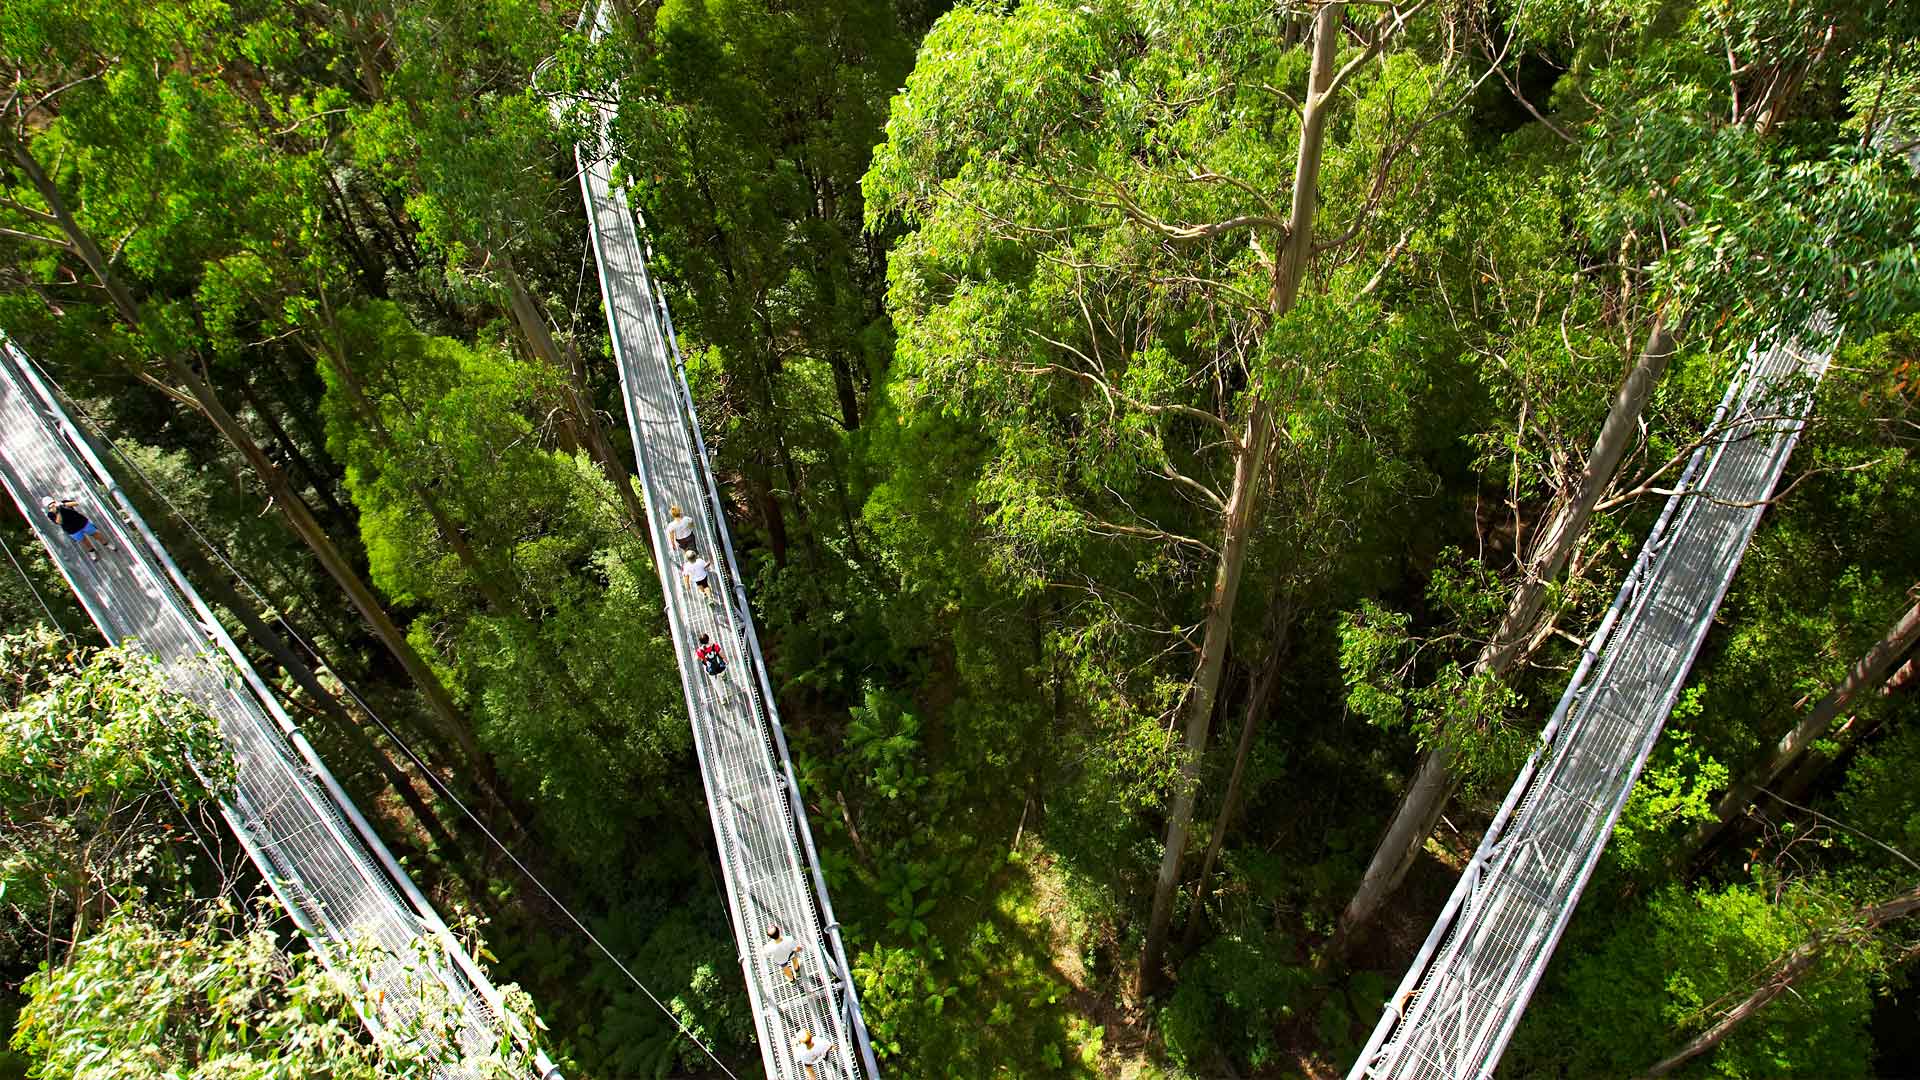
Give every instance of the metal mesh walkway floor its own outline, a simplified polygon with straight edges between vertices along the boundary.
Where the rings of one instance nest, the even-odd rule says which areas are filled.
[[[657,559],[733,924],[767,1075],[775,1080],[854,1080],[878,1075],[838,926],[827,896],[722,509],[665,306],[648,277],[642,223],[610,180],[611,160],[581,148],[580,179],[655,552],[673,556],[660,529],[675,504],[695,519],[697,550],[714,566],[713,602],[683,592],[676,569]],[[770,927],[803,947],[796,977],[788,977],[767,947]],[[702,632],[721,646],[731,668],[717,679],[709,678],[693,655]],[[827,1055],[816,1062],[798,1046],[808,1033]],[[608,15],[603,4],[592,33],[599,38]],[[604,108],[598,115],[603,133],[612,116]]]
[[[463,1051],[480,1059],[501,1045],[500,994],[454,939],[153,535],[24,353],[0,334],[0,479],[107,641],[136,643],[158,660],[172,686],[213,713],[235,758],[237,783],[221,814],[323,960],[334,964],[347,951],[372,947],[367,1024],[375,1033],[410,1032],[448,1008]],[[119,548],[92,563],[40,512],[40,500],[48,494],[75,495],[84,511]],[[541,1076],[558,1076],[543,1056],[538,1065]],[[461,1076],[460,1070],[441,1068],[436,1075]]]
[[[1830,356],[1788,342],[1751,352],[1716,413],[1712,439],[1694,452],[1618,595],[1590,640],[1536,750],[1527,762],[1352,1071],[1348,1080],[1399,1078],[1474,1080],[1491,1075],[1573,911],[1683,683],[1797,439]]]

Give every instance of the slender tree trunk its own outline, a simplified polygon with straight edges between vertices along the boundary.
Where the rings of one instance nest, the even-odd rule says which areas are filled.
[[[848,455],[838,455],[830,476],[835,489],[835,496],[843,522],[848,556],[856,563],[864,563],[866,558],[861,546],[855,517],[852,484],[847,474],[851,467]]]
[[[1722,796],[1715,806],[1713,819],[1699,823],[1675,859],[1676,865],[1683,865],[1707,846],[1752,802],[1756,795],[1796,764],[1815,741],[1824,737],[1836,720],[1850,711],[1864,693],[1882,684],[1900,659],[1920,641],[1920,600],[1916,600],[1869,651],[1851,665],[1842,679],[1779,741],[1772,752]]]
[[[350,180],[345,186],[346,193],[360,208],[362,217],[371,229],[379,234],[386,249],[401,270],[415,271],[421,268],[422,262],[419,250],[411,231],[385,196],[380,198],[378,211],[362,189],[355,186]],[[380,224],[383,217],[387,224]]]
[[[843,427],[850,433],[858,428],[861,421],[860,406],[851,363],[844,355],[836,351],[828,360],[835,386]]]
[[[1649,1080],[1666,1075],[1698,1056],[1713,1049],[1737,1027],[1787,991],[1814,966],[1827,946],[1836,939],[1857,939],[1870,935],[1886,923],[1908,917],[1920,910],[1920,886],[1887,901],[1858,909],[1848,925],[1834,932],[1817,933],[1774,964],[1765,980],[1745,999],[1679,1051],[1651,1067],[1643,1076]]]
[[[1542,611],[1549,590],[1567,566],[1585,534],[1597,504],[1611,484],[1637,432],[1641,416],[1653,390],[1677,348],[1665,311],[1657,312],[1642,351],[1615,395],[1571,500],[1532,541],[1533,554],[1494,635],[1478,662],[1481,668],[1503,676],[1524,658],[1523,650]]]
[[[1264,492],[1266,459],[1273,436],[1271,409],[1254,383],[1243,392],[1251,399],[1224,518],[1221,546],[1194,683],[1185,705],[1186,719],[1177,790],[1170,812],[1137,979],[1142,994],[1157,989],[1198,785],[1198,775],[1231,634],[1233,614],[1255,511]],[[1296,302],[1312,249],[1318,184],[1344,3],[1327,3],[1316,12],[1315,42],[1307,94],[1302,109],[1298,153],[1288,230],[1276,260],[1269,310],[1275,320],[1289,312]]]
[[[318,417],[317,403],[323,386],[310,352],[304,349],[276,348],[273,352],[284,375],[283,392],[278,397],[293,428],[307,445],[322,453],[326,451],[327,439]],[[308,363],[304,364],[295,359],[296,353],[307,357]]]
[[[794,509],[801,523],[800,540],[807,552],[811,563],[816,568],[822,565],[818,533],[802,497],[802,487],[795,462],[783,431],[776,422],[773,432],[777,454],[786,480]],[[771,404],[774,399],[769,395],[770,409],[775,416],[782,416],[778,406]]]
[[[560,375],[563,382],[569,414],[568,423],[580,445],[584,446],[618,493],[630,523],[638,535],[646,535],[646,515],[633,485],[631,473],[614,455],[611,444],[586,388],[584,367],[572,348],[565,357],[554,340],[545,315],[512,264],[503,257],[502,265],[508,291],[510,309],[534,353]]]
[[[1576,551],[1600,499],[1611,483],[1638,427],[1639,420],[1652,390],[1677,348],[1664,310],[1656,315],[1645,344],[1629,374],[1616,393],[1573,496],[1534,539],[1532,553],[1494,635],[1475,662],[1475,672],[1505,677],[1521,660],[1550,588]],[[1341,955],[1356,932],[1370,922],[1388,896],[1399,886],[1443,813],[1459,782],[1452,769],[1453,745],[1444,731],[1423,757],[1355,893],[1342,914],[1322,961]]]
[[[266,427],[274,443],[326,509],[334,527],[346,531],[352,524],[353,518],[332,493],[330,480],[312,463],[263,398],[245,378],[238,381],[242,397],[254,410]]]
[[[369,295],[379,299],[388,299],[385,264],[359,236],[346,196],[330,168],[322,168],[322,173],[329,195],[323,205],[323,211],[335,220],[342,244],[355,264],[362,287]]]
[[[1286,595],[1272,607],[1269,634],[1273,643],[1247,703],[1230,776],[1195,886],[1194,897],[1181,945],[1182,953],[1191,951],[1205,922],[1203,910],[1214,870],[1232,822],[1237,813],[1246,769],[1261,719],[1266,711],[1289,649],[1295,603],[1291,595]]]
[[[1833,730],[1828,738],[1808,747],[1797,762],[1771,784],[1770,789],[1776,799],[1782,801],[1803,802],[1807,791],[1829,765],[1841,759],[1855,747],[1878,731],[1886,719],[1885,714],[1871,714],[1866,718],[1851,716]],[[1881,693],[1886,694],[1898,677],[1898,671],[1882,686]],[[1820,744],[1829,743],[1835,747],[1830,754]]]
[[[1181,751],[1179,785],[1169,812],[1163,850],[1138,977],[1141,994],[1151,993],[1160,986],[1162,960],[1171,921],[1173,903],[1199,785],[1199,770],[1231,635],[1232,611],[1239,587],[1255,508],[1264,479],[1265,459],[1272,435],[1269,407],[1257,398],[1249,411],[1226,513],[1221,549],[1208,609],[1199,663],[1186,703],[1185,741]]]
[[[179,355],[167,349],[160,354],[175,379],[218,431],[230,442],[257,475],[291,526],[347,595],[351,604],[420,690],[444,735],[457,745],[487,786],[498,792],[490,762],[436,674],[422,660],[386,612],[376,595],[342,554],[281,471],[269,459],[242,424],[225,407],[208,383]],[[138,305],[130,291],[112,270],[94,239],[79,225],[58,188],[27,147],[8,131],[3,135],[9,151],[44,200],[79,255],[109,297],[121,319],[135,331],[142,326]]]
[[[786,525],[784,509],[773,489],[771,477],[763,464],[752,462],[747,464],[744,475],[747,480],[752,499],[756,503],[768,531],[768,547],[777,567],[783,568],[788,564],[790,539]]]
[[[615,6],[625,21],[636,43],[644,47],[650,44],[660,0],[615,0]]]

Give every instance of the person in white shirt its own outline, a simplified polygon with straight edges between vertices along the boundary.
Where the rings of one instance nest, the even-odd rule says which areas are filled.
[[[710,565],[693,551],[689,550],[684,553],[685,561],[681,569],[681,574],[685,582],[698,588],[710,604],[716,601],[712,591],[711,572]]]
[[[773,964],[786,974],[790,982],[797,981],[799,959],[805,948],[802,943],[786,937],[778,925],[772,925],[766,930],[768,941],[763,947],[763,952]]]
[[[803,1067],[810,1078],[817,1080],[819,1075],[815,1066],[827,1057],[833,1045],[830,1040],[816,1039],[810,1030],[803,1030],[802,1035],[793,1045],[793,1054],[795,1062]]]
[[[695,548],[694,532],[695,526],[694,521],[682,511],[681,507],[676,504],[670,507],[670,520],[666,526],[667,535],[678,548],[686,552],[693,552]]]

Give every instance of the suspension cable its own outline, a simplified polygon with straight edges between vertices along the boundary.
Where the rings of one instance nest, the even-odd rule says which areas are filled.
[[[342,689],[429,781],[436,791],[451,802],[548,900],[676,1026],[680,1033],[702,1051],[729,1080],[740,1078],[631,969],[503,842],[346,680],[335,676]],[[323,668],[331,667],[314,647],[248,578],[220,550],[110,436],[92,416],[78,407],[77,402],[36,359],[27,359],[93,429],[117,458],[130,467],[178,520],[182,521],[205,548],[268,609],[284,630]]]
[[[5,540],[4,535],[0,535],[0,550],[4,550],[9,560],[34,597],[50,624],[67,640],[70,645],[77,644],[76,637],[65,628],[54,614],[48,602]]]

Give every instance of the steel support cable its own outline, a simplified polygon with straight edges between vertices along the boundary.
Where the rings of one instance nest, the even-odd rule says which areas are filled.
[[[29,590],[51,625],[72,645],[77,640],[65,628],[54,615],[46,599],[5,540],[4,536],[0,536],[0,549],[4,549],[9,561]]]
[[[1808,357],[1789,342],[1765,350],[1754,348],[1717,409],[1711,439],[1694,452],[1621,589],[1587,646],[1552,718],[1350,1074],[1350,1079],[1395,1077],[1476,1078],[1490,1074],[1562,933],[1679,690],[1794,444],[1831,351]],[[1824,337],[1832,326],[1823,315],[1809,329]]]
[[[710,1047],[704,1042],[589,929],[582,919],[549,888],[442,779],[345,679],[337,679],[343,690],[426,778],[438,793],[448,800],[602,953],[695,1045],[731,1080],[739,1079]],[[94,426],[95,432],[118,458],[136,472],[160,500],[250,593],[272,612],[282,628],[321,666],[328,666],[324,658],[242,571],[215,545],[117,443],[99,425],[96,419],[77,409]],[[44,367],[28,357],[44,378],[69,401],[74,401]]]

